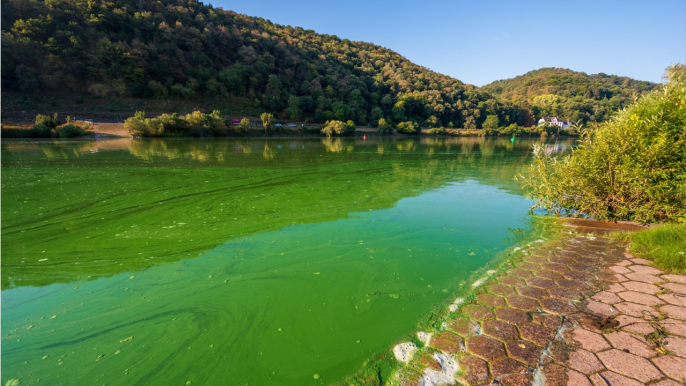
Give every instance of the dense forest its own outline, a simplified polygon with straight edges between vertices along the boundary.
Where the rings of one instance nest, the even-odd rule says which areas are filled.
[[[382,117],[388,125],[404,124],[423,127],[451,127],[472,129],[513,124],[531,126],[542,115],[557,115],[565,119],[603,120],[609,110],[619,107],[635,92],[651,88],[652,84],[628,79],[597,76],[593,82],[566,69],[568,76],[556,76],[554,81],[546,80],[534,91],[514,91],[528,82],[530,74],[507,81],[500,81],[481,89],[414,64],[391,50],[368,43],[352,41],[299,28],[278,25],[262,18],[246,16],[191,0],[102,0],[2,0],[2,72],[3,92],[18,95],[82,95],[92,99],[137,98],[143,100],[197,100],[211,98],[226,101],[227,106],[238,100],[248,103],[254,111],[272,112],[281,118],[319,122],[334,120],[376,125]],[[553,70],[540,70],[542,75]]]
[[[657,85],[653,83],[634,79],[601,73],[592,75],[561,68],[542,68],[511,79],[495,81],[482,88],[506,101],[512,102],[539,118],[545,116],[555,116],[576,122],[580,120],[584,122],[592,121],[601,122],[606,121],[614,111],[629,105],[634,102],[634,96],[654,89]]]

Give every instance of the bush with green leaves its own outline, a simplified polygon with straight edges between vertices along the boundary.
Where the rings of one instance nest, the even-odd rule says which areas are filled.
[[[329,137],[333,135],[349,135],[355,133],[355,125],[353,121],[349,120],[345,123],[341,121],[337,120],[331,120],[326,122],[325,126],[321,129],[321,133]]]
[[[75,125],[71,124],[67,124],[56,130],[60,138],[74,138],[79,137],[87,133],[79,127]]]
[[[417,125],[413,122],[411,121],[405,121],[407,122],[402,122],[398,123],[397,128],[397,132],[399,133],[412,135],[419,134],[419,130]]]
[[[685,66],[679,65],[667,69],[668,83],[636,100],[633,104],[617,113],[611,120],[590,131],[585,131],[578,147],[569,155],[559,158],[547,156],[539,149],[528,176],[520,178],[531,197],[535,199],[537,207],[545,208],[557,214],[576,216],[586,215],[597,219],[618,220],[631,220],[645,223],[662,222],[683,222],[685,217],[684,200],[686,193],[685,127],[686,123],[685,99],[686,93]]]

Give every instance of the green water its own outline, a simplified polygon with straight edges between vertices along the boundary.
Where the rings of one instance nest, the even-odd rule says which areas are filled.
[[[532,141],[465,139],[327,140],[121,140],[94,142],[2,142],[2,383],[17,378],[24,384],[72,385],[76,384],[141,385],[159,384],[298,385],[335,383],[357,371],[366,360],[414,332],[418,321],[434,307],[460,291],[460,284],[515,241],[513,236],[528,232],[527,212],[530,202],[523,198],[512,176],[527,168]]]

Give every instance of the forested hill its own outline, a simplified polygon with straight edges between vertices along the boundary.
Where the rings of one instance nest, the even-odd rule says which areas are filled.
[[[425,126],[480,127],[488,115],[497,115],[501,124],[531,121],[520,108],[500,101],[478,88],[414,64],[395,52],[369,43],[351,41],[302,29],[278,25],[266,20],[225,11],[193,0],[121,0],[97,1],[75,0],[2,0],[2,89],[33,95],[68,93],[85,93],[91,97],[110,98],[120,97],[190,99],[211,96],[229,103],[233,100],[247,100],[256,110],[269,111],[291,119],[307,118],[319,122],[331,119],[352,120],[359,124],[374,123],[383,117],[396,123],[411,120]]]
[[[658,85],[654,83],[601,73],[592,75],[561,68],[542,68],[511,79],[496,81],[484,86],[483,89],[532,112],[538,118],[545,116],[555,116],[574,121],[604,121],[608,119],[611,113],[633,102],[633,96],[653,89]]]

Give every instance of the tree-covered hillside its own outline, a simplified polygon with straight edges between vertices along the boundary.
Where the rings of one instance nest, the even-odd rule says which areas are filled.
[[[601,73],[592,75],[561,68],[542,68],[511,79],[501,80],[485,85],[483,89],[495,95],[500,96],[503,100],[512,102],[535,115],[537,119],[546,116],[555,116],[576,122],[580,119],[584,122],[593,121],[601,122],[607,120],[611,113],[630,104],[634,101],[633,96],[654,89],[657,85],[653,83],[634,79]]]
[[[20,92],[25,95],[84,94],[92,98],[113,98],[120,97],[190,99],[210,96],[230,103],[236,99],[247,100],[256,110],[269,111],[294,120],[306,118],[319,122],[333,119],[375,124],[382,117],[391,122],[413,121],[423,126],[479,128],[490,114],[496,116],[501,125],[532,121],[523,110],[506,102],[502,102],[480,89],[414,64],[393,51],[368,43],[351,41],[302,29],[278,25],[266,20],[225,11],[193,0],[101,0],[2,0],[2,72],[3,92]]]

